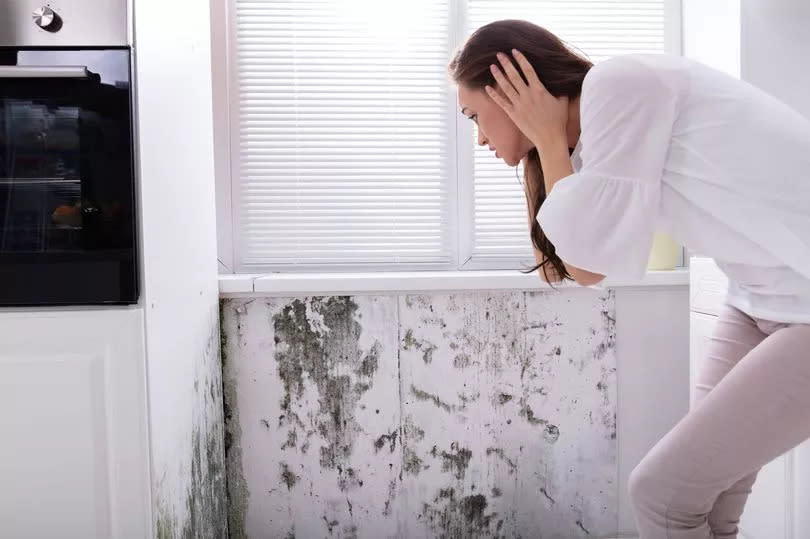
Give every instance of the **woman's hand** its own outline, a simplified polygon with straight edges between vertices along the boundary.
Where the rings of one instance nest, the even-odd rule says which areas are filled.
[[[490,67],[498,86],[498,90],[489,86],[485,87],[486,92],[507,114],[520,130],[542,151],[544,146],[562,141],[567,145],[568,97],[564,96],[558,98],[551,95],[540,81],[534,69],[522,53],[513,48],[512,53],[528,83],[524,82],[515,66],[504,53],[498,53],[498,58],[503,68],[503,71],[494,63]]]

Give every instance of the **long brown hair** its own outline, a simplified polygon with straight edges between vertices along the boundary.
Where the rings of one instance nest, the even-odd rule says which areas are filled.
[[[474,32],[454,55],[448,67],[450,75],[455,83],[471,89],[482,89],[487,85],[495,86],[496,82],[489,68],[491,64],[498,64],[496,54],[503,51],[508,55],[513,48],[521,51],[534,68],[540,80],[550,93],[556,97],[568,96],[572,100],[580,95],[583,81],[592,63],[572,50],[559,38],[544,28],[524,20],[501,20],[482,26]],[[531,273],[542,267],[548,281],[547,264],[551,264],[555,276],[551,281],[562,279],[573,280],[537,221],[536,216],[546,197],[544,177],[537,148],[533,148],[523,161],[527,201],[530,192],[534,193],[533,208],[534,214],[530,231],[531,240],[535,248],[543,254],[544,261],[523,273]]]

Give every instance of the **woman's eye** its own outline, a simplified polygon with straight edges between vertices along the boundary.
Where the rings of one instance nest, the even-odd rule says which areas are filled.
[[[478,117],[477,114],[472,114],[474,115],[470,115],[469,118],[471,120],[475,123],[477,124],[478,123],[477,121]]]

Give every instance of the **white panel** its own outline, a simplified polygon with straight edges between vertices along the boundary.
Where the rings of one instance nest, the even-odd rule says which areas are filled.
[[[99,356],[56,354],[50,357],[18,350],[16,354],[0,358],[0,410],[4,410],[2,421],[3,442],[0,446],[0,480],[4,487],[0,492],[0,520],[10,537],[50,537],[68,534],[77,537],[106,537],[110,535],[109,492],[107,474],[109,463],[106,451],[107,432],[105,427],[104,358]],[[49,517],[40,518],[35,511]]]
[[[38,311],[0,314],[0,429],[4,435],[0,451],[0,519],[3,524],[3,536],[18,538],[62,537],[113,538],[146,537],[150,532],[149,494],[142,314],[139,310],[93,311],[47,313]]]
[[[635,533],[635,523],[627,492],[627,481],[632,470],[660,438],[667,432],[689,411],[689,328],[688,295],[684,287],[667,287],[648,289],[627,287],[616,290],[616,345],[618,384],[619,498],[619,530],[622,536]]]

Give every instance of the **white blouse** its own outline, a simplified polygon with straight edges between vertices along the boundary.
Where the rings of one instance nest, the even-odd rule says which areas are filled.
[[[584,79],[580,103],[581,136],[571,160],[575,173],[557,182],[538,212],[538,221],[560,257],[568,264],[617,279],[640,280],[645,273],[655,231],[663,231],[698,254],[712,257],[729,278],[727,301],[752,316],[783,322],[810,323],[810,122],[794,110],[750,84],[683,57],[663,55],[625,55],[596,64]]]

